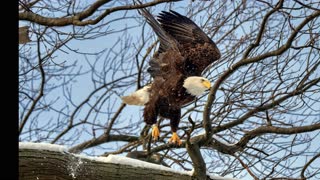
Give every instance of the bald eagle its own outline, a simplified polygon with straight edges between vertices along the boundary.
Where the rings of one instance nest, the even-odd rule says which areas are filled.
[[[158,37],[160,42],[158,50],[150,61],[148,71],[153,79],[152,83],[127,96],[121,97],[124,103],[132,105],[145,105],[143,116],[146,124],[152,126],[152,135],[153,139],[157,140],[160,133],[159,129],[156,124],[158,116],[169,119],[171,128],[173,134],[169,142],[181,145],[181,141],[176,132],[177,132],[181,116],[181,110],[182,106],[195,100],[196,96],[200,95],[210,88],[210,81],[201,76],[202,72],[213,62],[220,58],[220,52],[215,43],[190,19],[174,11],[167,12],[163,11],[159,15],[157,21],[145,8],[138,11],[143,15]]]

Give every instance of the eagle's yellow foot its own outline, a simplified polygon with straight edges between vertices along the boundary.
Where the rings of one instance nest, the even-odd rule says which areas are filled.
[[[159,139],[159,135],[160,135],[159,129],[155,123],[153,126],[152,124],[152,137],[154,141],[155,139],[155,141]]]
[[[169,143],[173,143],[179,145],[179,147],[182,143],[182,142],[176,132],[173,132],[172,136],[169,140]]]

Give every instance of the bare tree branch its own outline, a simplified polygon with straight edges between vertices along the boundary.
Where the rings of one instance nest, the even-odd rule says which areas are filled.
[[[98,8],[102,7],[105,4],[110,2],[110,0],[97,0],[97,1],[90,6],[90,7],[83,11],[75,14],[75,15],[68,17],[61,17],[55,18],[45,17],[41,15],[33,13],[34,12],[27,11],[19,13],[19,20],[24,20],[37,23],[38,24],[46,26],[63,26],[72,25],[81,26],[92,25],[96,24],[102,20],[104,18],[110,14],[117,11],[135,9],[143,8],[156,5],[161,3],[173,1],[171,0],[157,0],[147,3],[140,5],[128,5],[115,7],[108,9],[107,9],[97,17],[94,19],[85,20],[83,19],[89,18],[92,14],[96,12]]]

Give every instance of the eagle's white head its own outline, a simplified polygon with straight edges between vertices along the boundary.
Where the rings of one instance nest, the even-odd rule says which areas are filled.
[[[206,90],[210,89],[211,85],[210,81],[207,79],[203,77],[195,76],[191,76],[187,78],[184,81],[183,87],[186,88],[187,92],[191,94],[191,95],[198,96],[203,94]]]

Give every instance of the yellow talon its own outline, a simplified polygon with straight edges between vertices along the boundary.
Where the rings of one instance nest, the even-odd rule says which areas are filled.
[[[182,142],[176,132],[173,132],[172,136],[169,140],[169,144],[170,143],[178,144],[179,146],[183,143]]]
[[[152,136],[154,141],[155,139],[155,141],[159,139],[160,132],[159,129],[155,123],[152,127]]]

